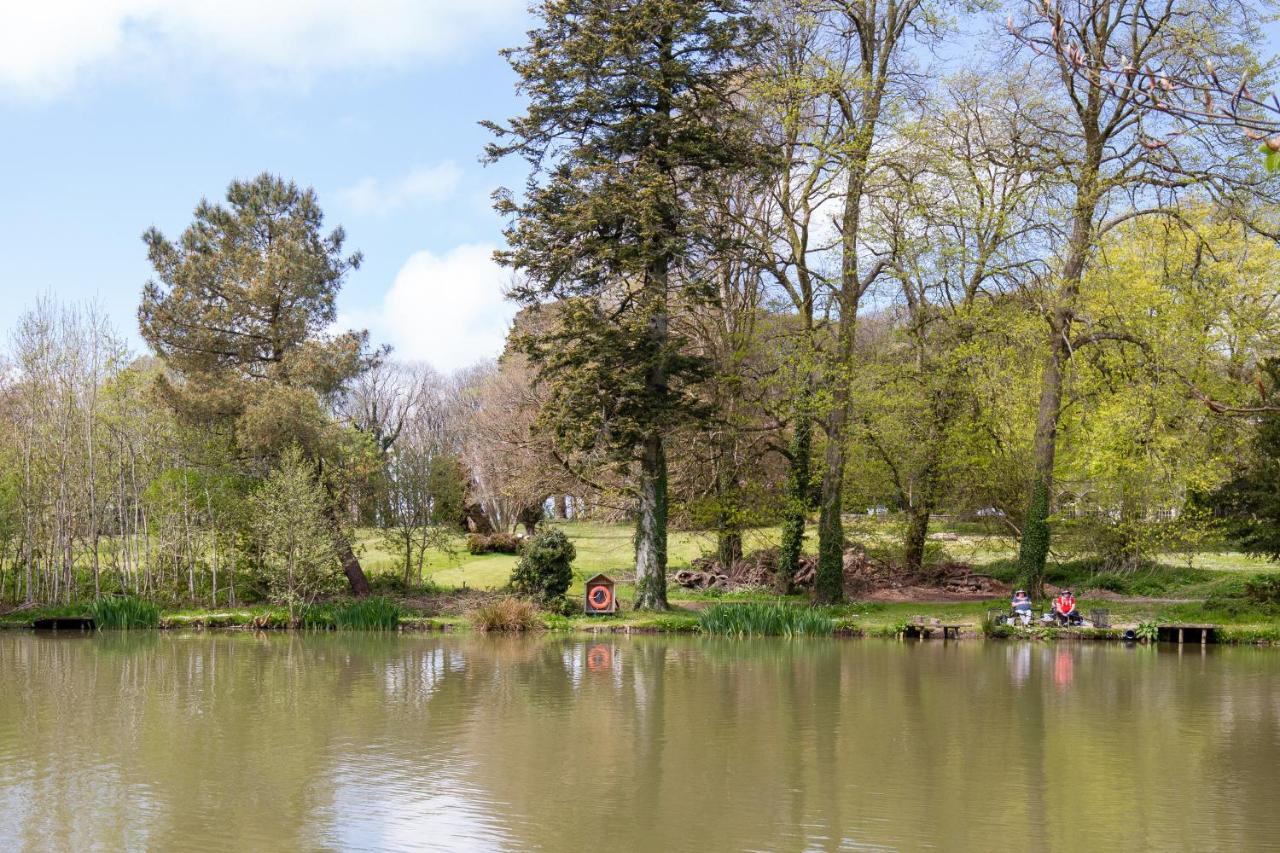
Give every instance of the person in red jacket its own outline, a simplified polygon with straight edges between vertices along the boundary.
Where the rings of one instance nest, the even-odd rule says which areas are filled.
[[[1075,597],[1070,589],[1063,589],[1053,602],[1053,613],[1057,620],[1064,624],[1079,624],[1082,620],[1077,610]]]

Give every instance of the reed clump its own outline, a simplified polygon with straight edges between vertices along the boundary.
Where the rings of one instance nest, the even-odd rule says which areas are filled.
[[[469,613],[469,618],[472,624],[477,630],[489,632],[520,632],[534,630],[543,624],[536,605],[528,601],[512,597],[505,597],[479,605]]]
[[[161,619],[161,610],[156,604],[131,596],[111,596],[98,599],[90,606],[90,613],[96,626],[101,629],[118,630],[151,629],[159,627]]]
[[[703,611],[698,622],[699,629],[706,634],[738,637],[769,636],[791,637],[798,636],[830,636],[833,632],[833,622],[829,617],[812,608],[793,605],[783,602],[766,603],[745,603],[739,604],[717,603]]]

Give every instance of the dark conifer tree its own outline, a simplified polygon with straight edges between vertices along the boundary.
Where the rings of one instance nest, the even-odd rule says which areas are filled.
[[[764,163],[741,112],[739,90],[762,34],[745,1],[723,0],[544,0],[533,9],[539,22],[526,46],[505,52],[529,101],[528,112],[504,125],[485,123],[497,137],[487,150],[490,160],[521,154],[533,167],[522,197],[500,191],[496,207],[512,220],[499,260],[520,273],[512,297],[527,307],[559,300],[552,322],[532,324],[523,344],[551,391],[542,422],[565,448],[607,454],[631,477],[637,500],[636,607],[666,609],[667,471],[664,434],[701,413],[690,390],[706,373],[706,365],[689,354],[671,319],[681,307],[715,297],[709,274],[716,245],[702,212],[712,187],[750,174]]]

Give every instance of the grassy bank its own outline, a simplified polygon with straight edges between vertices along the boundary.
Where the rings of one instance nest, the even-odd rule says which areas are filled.
[[[1095,559],[1064,560],[1051,564],[1047,580],[1056,586],[1073,586],[1081,596],[1080,610],[1106,609],[1113,625],[1132,626],[1145,622],[1221,624],[1224,639],[1280,641],[1280,605],[1251,602],[1245,594],[1246,583],[1276,566],[1239,554],[1211,551],[1191,556],[1173,554],[1126,572],[1107,572]],[[395,557],[380,548],[377,536],[368,530],[359,536],[361,557],[382,603],[371,605],[340,597],[309,609],[298,622],[310,629],[471,630],[473,610],[505,585],[518,557],[499,554],[469,555],[463,548],[429,553],[423,587],[404,589]],[[630,631],[738,633],[769,633],[758,629],[719,629],[705,621],[706,611],[718,604],[775,603],[780,600],[766,592],[691,591],[671,585],[672,613],[648,614],[630,612],[632,528],[621,524],[567,523],[563,526],[578,550],[569,600],[581,600],[584,579],[602,571],[615,577],[622,613],[608,617],[541,613],[541,627],[559,631]],[[286,610],[261,604],[214,608],[185,605],[83,604],[0,613],[0,627],[24,627],[45,616],[97,616],[100,624],[169,629],[276,629],[292,624]],[[861,602],[817,610],[817,619],[838,633],[893,636],[903,624],[918,617],[972,625],[977,632],[988,610],[1005,606],[1004,598],[982,601],[948,602]],[[942,541],[931,542],[935,558],[972,563],[977,571],[1011,582],[1017,576],[1012,539],[963,525],[941,526]],[[672,531],[668,564],[673,573],[714,548],[714,537],[707,532]],[[894,524],[855,518],[848,535],[873,550],[893,548]],[[748,531],[747,551],[776,545],[780,534],[775,527]],[[785,606],[809,610],[804,596],[783,600]]]

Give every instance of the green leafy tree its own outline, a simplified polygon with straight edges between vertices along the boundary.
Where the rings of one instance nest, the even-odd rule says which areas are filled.
[[[1210,502],[1225,518],[1229,536],[1246,552],[1280,560],[1280,409],[1262,412],[1257,420],[1253,451],[1232,478],[1212,495]],[[1272,395],[1280,388],[1280,359],[1269,359],[1264,368]]]
[[[360,264],[359,253],[344,257],[342,228],[322,233],[323,215],[313,191],[264,173],[253,180],[231,182],[224,206],[203,201],[196,207],[194,220],[175,244],[153,228],[143,235],[157,279],[146,283],[138,313],[142,335],[170,371],[159,379],[159,392],[183,421],[220,428],[247,464],[270,465],[285,448],[297,445],[331,492],[326,511],[352,592],[363,595],[369,588],[364,572],[340,524],[340,478],[324,467],[338,458],[343,440],[326,411],[344,386],[375,363],[380,354],[369,350],[366,332],[329,333],[336,318],[335,301],[346,273]]]
[[[325,517],[328,497],[314,479],[314,468],[299,448],[292,448],[283,452],[278,467],[272,471],[250,497],[251,526],[261,554],[261,566],[271,602],[288,607],[291,621],[295,621],[299,610],[313,603],[319,595],[335,588],[337,555],[331,530]]]
[[[714,243],[702,214],[709,190],[764,163],[740,111],[738,92],[762,32],[741,0],[645,1],[623,4],[591,0],[544,0],[533,9],[537,22],[525,47],[504,52],[529,100],[528,112],[504,125],[486,123],[498,138],[487,148],[490,160],[522,154],[534,169],[522,198],[499,192],[497,210],[514,219],[497,259],[521,273],[511,296],[526,306],[563,299],[552,323],[535,323],[523,346],[549,388],[542,418],[564,448],[607,453],[621,470],[631,471],[637,505],[636,606],[643,609],[667,609],[667,459],[664,435],[701,414],[690,388],[707,375],[705,360],[690,356],[671,319],[681,306],[710,299],[714,291],[707,281],[707,255]]]

